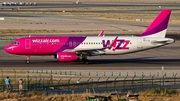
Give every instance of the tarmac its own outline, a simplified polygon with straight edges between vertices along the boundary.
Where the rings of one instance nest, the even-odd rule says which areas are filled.
[[[179,7],[179,4],[174,3],[162,4],[153,4],[149,3],[149,4],[144,3],[140,4],[136,3],[138,4],[128,3],[86,3],[78,4],[74,4],[71,2],[39,2],[37,6],[19,6],[19,7],[23,9],[23,8],[26,9],[42,8],[75,8],[79,7],[77,8],[84,7],[134,7],[132,6],[137,7],[137,6],[142,7],[157,7],[161,6],[166,7]],[[0,6],[6,8],[17,7],[17,6]]]

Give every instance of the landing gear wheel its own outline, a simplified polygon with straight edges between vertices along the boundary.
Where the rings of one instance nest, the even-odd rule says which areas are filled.
[[[28,60],[26,60],[26,63],[29,64],[31,62]]]
[[[89,60],[87,58],[85,61],[85,64],[89,64]]]
[[[27,58],[26,63],[29,64],[30,62],[30,55],[27,55]]]
[[[82,54],[82,58],[81,61],[85,64],[89,64],[89,60],[87,59],[87,55],[86,54]]]
[[[83,58],[80,60],[84,63],[85,62],[85,58]]]
[[[83,63],[85,64],[89,64],[89,60],[87,59],[82,59]]]

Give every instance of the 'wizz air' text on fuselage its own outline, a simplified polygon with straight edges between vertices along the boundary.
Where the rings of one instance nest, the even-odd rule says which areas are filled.
[[[32,42],[35,43],[59,43],[61,41],[58,39],[33,39]]]
[[[129,46],[130,40],[118,39],[117,42],[115,50],[116,49],[129,49],[128,44]],[[102,40],[102,44],[104,48],[108,47],[111,43],[111,41],[109,40]]]

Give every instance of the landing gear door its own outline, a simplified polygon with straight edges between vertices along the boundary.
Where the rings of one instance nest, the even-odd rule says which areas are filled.
[[[31,47],[31,39],[25,39],[25,49],[30,49]]]
[[[138,39],[137,40],[137,48],[142,48],[142,38]]]

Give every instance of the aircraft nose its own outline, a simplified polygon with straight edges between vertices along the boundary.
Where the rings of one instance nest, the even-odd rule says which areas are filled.
[[[7,46],[3,49],[8,53],[12,53],[13,49],[13,47],[11,46]]]

